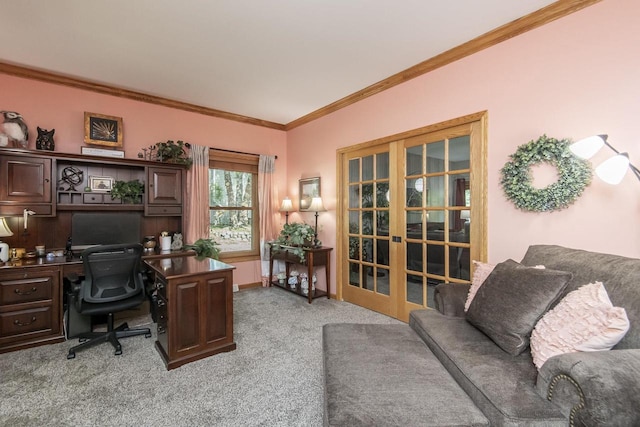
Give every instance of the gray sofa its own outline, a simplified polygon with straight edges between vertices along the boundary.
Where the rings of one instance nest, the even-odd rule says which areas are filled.
[[[491,426],[640,426],[640,260],[549,245],[534,245],[529,248],[521,263],[526,266],[543,265],[548,269],[571,272],[572,276],[556,303],[567,293],[593,281],[602,281],[613,304],[625,308],[630,324],[628,333],[611,351],[572,353],[551,357],[537,372],[529,349],[514,357],[496,345],[490,338],[466,320],[463,309],[469,286],[461,284],[440,284],[435,289],[435,309],[416,310],[411,313],[408,330],[419,338],[425,352],[432,353],[473,403],[484,415]],[[344,388],[344,383],[357,384],[357,374],[340,385],[332,368],[340,363],[342,376],[349,376],[349,359],[344,357],[336,364],[336,346],[331,345],[331,328],[324,331],[325,373],[325,425],[343,425],[334,415],[339,413],[342,421],[353,415],[339,403],[350,398],[342,394],[337,398],[339,386]],[[383,377],[387,371],[365,366],[367,362],[361,362],[357,364],[359,371],[368,373],[367,384],[377,384],[380,389],[372,405],[393,405],[393,393],[383,393],[388,381]],[[429,409],[441,421],[446,409],[433,406]],[[435,391],[426,386],[422,389],[426,400]],[[373,418],[366,422],[349,424],[383,425]],[[438,425],[420,421],[425,415],[415,419],[415,425]],[[406,382],[414,384],[415,373],[404,377]],[[383,341],[370,330],[367,335],[378,342]],[[409,359],[397,356],[398,363],[413,363]],[[368,411],[366,404],[359,402],[358,411]],[[356,399],[367,399],[360,394]]]

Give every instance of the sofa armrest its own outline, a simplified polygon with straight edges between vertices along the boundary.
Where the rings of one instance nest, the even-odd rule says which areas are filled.
[[[434,301],[435,307],[438,311],[447,316],[460,317],[465,317],[464,307],[470,286],[469,284],[453,283],[441,283],[434,288]]]
[[[608,351],[569,353],[553,357],[546,361],[539,372],[536,385],[538,393],[559,406],[565,415],[569,417],[572,425],[640,425],[640,348]]]

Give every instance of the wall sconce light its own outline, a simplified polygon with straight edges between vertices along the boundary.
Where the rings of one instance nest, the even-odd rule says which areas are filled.
[[[288,197],[285,197],[282,202],[282,204],[280,208],[280,212],[285,212],[285,218],[286,224],[288,224],[288,220],[289,212],[294,210],[293,209],[292,202]]]
[[[592,157],[605,145],[617,154],[599,165],[595,170],[596,175],[605,182],[614,185],[619,184],[629,168],[640,181],[640,170],[630,163],[627,152],[621,153],[607,142],[608,135],[602,134],[588,137],[575,142],[569,146],[570,151],[580,158],[589,159]]]
[[[317,238],[318,232],[318,212],[327,211],[323,204],[321,197],[313,197],[310,205],[309,210],[315,212],[315,226],[314,243],[314,247],[320,247],[319,242]]]
[[[8,226],[4,217],[0,217],[0,237],[8,237],[13,235],[13,233]],[[0,262],[4,262],[8,261],[9,257],[9,248],[8,244],[4,243],[5,242],[0,241]]]

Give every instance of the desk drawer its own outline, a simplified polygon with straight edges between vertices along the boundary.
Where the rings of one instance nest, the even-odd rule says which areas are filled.
[[[53,323],[53,318],[51,306],[42,307],[16,311],[12,311],[4,313],[0,313],[0,338],[9,337],[18,337],[22,335],[37,332],[44,332],[51,331]]]
[[[50,276],[42,276],[44,277],[26,278],[0,281],[0,304],[5,305],[52,299],[53,289],[53,278]]]

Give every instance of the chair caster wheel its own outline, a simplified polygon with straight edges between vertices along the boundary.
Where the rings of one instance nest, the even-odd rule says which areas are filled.
[[[117,349],[114,354],[115,355],[120,355],[122,354],[122,350],[121,349]]]
[[[144,338],[149,338],[153,335],[150,333],[143,335],[146,337]]]
[[[75,356],[75,352],[70,352],[69,354],[68,352],[67,359],[74,359],[76,355]]]

